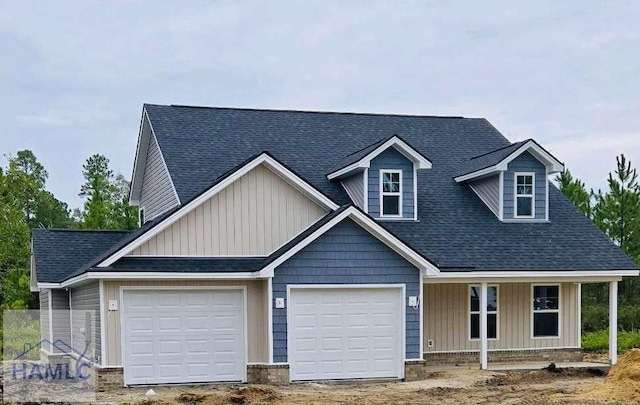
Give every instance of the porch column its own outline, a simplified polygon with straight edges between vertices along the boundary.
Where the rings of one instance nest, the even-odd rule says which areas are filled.
[[[482,370],[486,370],[488,367],[488,358],[487,319],[487,294],[488,288],[486,282],[481,283],[480,302],[480,339],[481,343],[480,356],[480,366]]]
[[[609,287],[609,361],[611,365],[616,364],[617,360],[617,328],[618,324],[617,319],[618,281],[611,281]]]

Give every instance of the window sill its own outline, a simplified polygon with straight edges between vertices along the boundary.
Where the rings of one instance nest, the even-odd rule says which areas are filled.
[[[413,218],[393,217],[376,217],[378,218],[373,218],[377,221],[402,221],[417,222],[421,222],[418,220]]]

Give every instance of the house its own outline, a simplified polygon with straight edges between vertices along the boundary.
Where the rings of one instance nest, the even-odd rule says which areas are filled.
[[[617,284],[623,277],[639,275],[636,265],[565,198],[548,178],[563,169],[563,164],[534,140],[511,143],[484,119],[466,118],[144,105],[132,178],[131,203],[140,208],[141,228],[135,231],[33,230],[32,289],[40,292],[43,338],[87,341],[99,386],[227,381],[285,383],[292,381],[376,378],[423,379],[428,365],[476,363],[484,370],[491,361],[581,360],[581,284],[609,283],[611,294],[611,363],[616,362],[616,312]],[[42,356],[57,356],[55,348],[42,347]],[[56,310],[70,309],[71,316],[56,315]]]

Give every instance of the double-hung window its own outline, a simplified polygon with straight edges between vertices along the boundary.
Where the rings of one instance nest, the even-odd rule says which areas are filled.
[[[380,173],[381,179],[380,196],[381,210],[380,208],[381,217],[402,217],[402,170],[381,170]]]
[[[487,335],[488,339],[498,339],[498,286],[487,286]],[[470,300],[469,325],[470,339],[472,340],[480,338],[480,300],[481,286],[477,285],[472,285],[470,288]]]
[[[515,173],[515,218],[535,218],[535,199],[534,195],[535,173]]]
[[[560,285],[533,285],[532,290],[532,330],[534,338],[555,337],[559,337],[560,305]]]

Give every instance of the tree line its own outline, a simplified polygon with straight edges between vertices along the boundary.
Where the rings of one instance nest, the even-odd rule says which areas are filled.
[[[82,168],[84,182],[79,189],[79,195],[83,200],[83,207],[71,210],[68,204],[56,198],[46,187],[49,174],[31,150],[22,150],[13,155],[8,155],[6,167],[0,167],[0,308],[8,309],[38,308],[37,296],[29,292],[30,244],[30,229],[38,228],[135,229],[138,225],[138,216],[137,209],[128,205],[130,184],[123,175],[114,173],[109,166],[109,161],[105,156],[98,154],[89,157]]]

